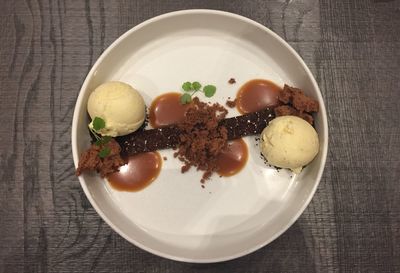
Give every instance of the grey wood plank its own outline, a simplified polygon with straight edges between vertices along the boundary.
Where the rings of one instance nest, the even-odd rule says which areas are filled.
[[[398,72],[400,68],[400,54],[395,48],[399,45],[399,39],[392,33],[400,30],[399,1],[392,1],[388,3],[359,1],[340,2],[326,1],[326,9],[321,9],[322,31],[321,55],[319,59],[319,77],[324,79],[321,81],[328,107],[331,135],[331,147],[328,167],[331,175],[328,179],[333,187],[335,225],[338,238],[337,245],[338,268],[340,272],[395,272],[399,270],[399,197],[398,176],[400,172],[399,164],[400,121],[397,112],[397,102],[400,97]],[[342,12],[340,16],[334,16],[337,10]],[[381,14],[384,6],[385,15]]]
[[[269,1],[201,1],[197,0],[183,1],[125,1],[68,1],[21,0],[17,1],[0,1],[0,178],[0,272],[313,272],[400,272],[400,149],[400,116],[397,109],[400,96],[400,1],[327,0]],[[74,174],[70,143],[70,130],[74,104],[84,77],[103,50],[124,32],[144,20],[166,12],[189,8],[204,8],[224,10],[240,14],[266,25],[290,43],[301,55],[316,77],[324,97],[328,111],[330,131],[330,147],[326,169],[320,185],[310,205],[296,223],[283,235],[266,247],[242,258],[218,264],[200,265],[175,262],[152,255],[128,243],[108,227],[96,213],[84,195]]]

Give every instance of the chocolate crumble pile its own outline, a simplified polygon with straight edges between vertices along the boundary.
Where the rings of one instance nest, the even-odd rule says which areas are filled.
[[[113,138],[105,145],[110,149],[110,153],[104,158],[99,157],[98,155],[101,150],[103,146],[92,144],[90,148],[81,154],[78,167],[76,171],[76,175],[79,176],[82,172],[87,171],[94,170],[100,173],[101,177],[105,177],[110,174],[114,172],[118,171],[119,167],[125,164],[125,161],[120,157],[121,147]]]
[[[204,171],[201,182],[207,180],[217,168],[217,156],[227,147],[228,133],[226,126],[219,126],[219,122],[227,116],[227,111],[224,107],[217,103],[210,105],[202,102],[196,97],[188,108],[184,122],[177,125],[180,131],[179,138],[179,144],[178,149],[174,156],[184,163],[181,169],[182,174],[187,171],[193,166],[198,170]]]
[[[300,117],[308,122],[313,125],[314,120],[311,114],[314,112],[318,112],[319,108],[318,101],[312,98],[305,95],[301,89],[289,86],[285,84],[283,90],[279,94],[278,98],[284,105],[279,106],[274,109],[276,116],[284,116],[291,115]]]

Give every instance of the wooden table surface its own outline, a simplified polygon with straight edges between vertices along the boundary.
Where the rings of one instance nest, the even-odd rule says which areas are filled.
[[[0,178],[0,272],[269,272],[400,272],[400,17],[400,1],[345,0],[337,1],[320,0],[228,1],[177,0],[173,1],[50,1],[35,0],[13,1],[0,0]],[[85,196],[75,176],[71,150],[71,123],[75,101],[86,74],[104,49],[123,33],[139,23],[154,16],[172,11],[191,8],[203,8],[223,10],[246,16],[268,27],[286,40],[303,58],[313,73],[320,87],[327,106],[330,135],[328,159],[323,177],[312,202],[294,225],[271,244],[254,253],[232,261],[215,264],[200,265],[176,262],[154,256],[130,244],[113,231],[96,213]]]

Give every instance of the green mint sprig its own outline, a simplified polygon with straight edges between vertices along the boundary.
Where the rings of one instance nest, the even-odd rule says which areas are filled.
[[[207,85],[202,88],[202,86],[199,82],[195,81],[196,82],[186,82],[182,84],[182,88],[185,93],[180,97],[180,100],[181,104],[186,104],[191,102],[192,100],[193,95],[197,93],[198,92],[203,92],[205,96],[209,98],[213,96],[214,95],[216,91],[216,87],[213,85]]]
[[[104,158],[108,156],[110,154],[111,150],[108,146],[104,146],[111,140],[112,136],[102,136],[98,133],[101,129],[105,128],[105,122],[102,118],[98,117],[95,117],[92,122],[92,129],[89,125],[89,128],[91,132],[94,136],[96,138],[95,145],[99,146],[103,146],[103,148],[99,151],[98,155],[100,158]]]

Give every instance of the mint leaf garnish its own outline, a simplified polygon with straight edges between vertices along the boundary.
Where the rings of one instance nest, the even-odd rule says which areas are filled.
[[[204,87],[203,90],[204,93],[206,97],[211,97],[215,94],[216,90],[216,87],[213,85],[208,85]]]
[[[205,96],[209,98],[213,96],[214,95],[216,91],[216,87],[213,85],[207,85],[202,89],[201,90],[202,86],[198,81],[192,82],[189,82],[189,81],[182,84],[182,88],[185,93],[181,96],[180,100],[181,104],[186,104],[191,102],[192,100],[193,95],[198,92],[203,92]]]
[[[96,117],[93,119],[92,126],[93,124],[93,129],[97,131],[101,130],[101,129],[105,128],[105,122],[102,118],[98,117]]]
[[[180,100],[181,104],[185,104],[190,103],[192,99],[190,94],[187,93],[183,94],[180,98]]]
[[[195,91],[199,91],[201,87],[201,84],[198,82],[196,81],[192,83],[192,86]]]
[[[99,151],[98,155],[100,158],[104,158],[108,156],[110,154],[111,150],[108,146],[106,146],[101,150]]]
[[[188,92],[192,90],[192,83],[188,82],[184,82],[186,83],[183,83],[182,88],[184,91]]]

